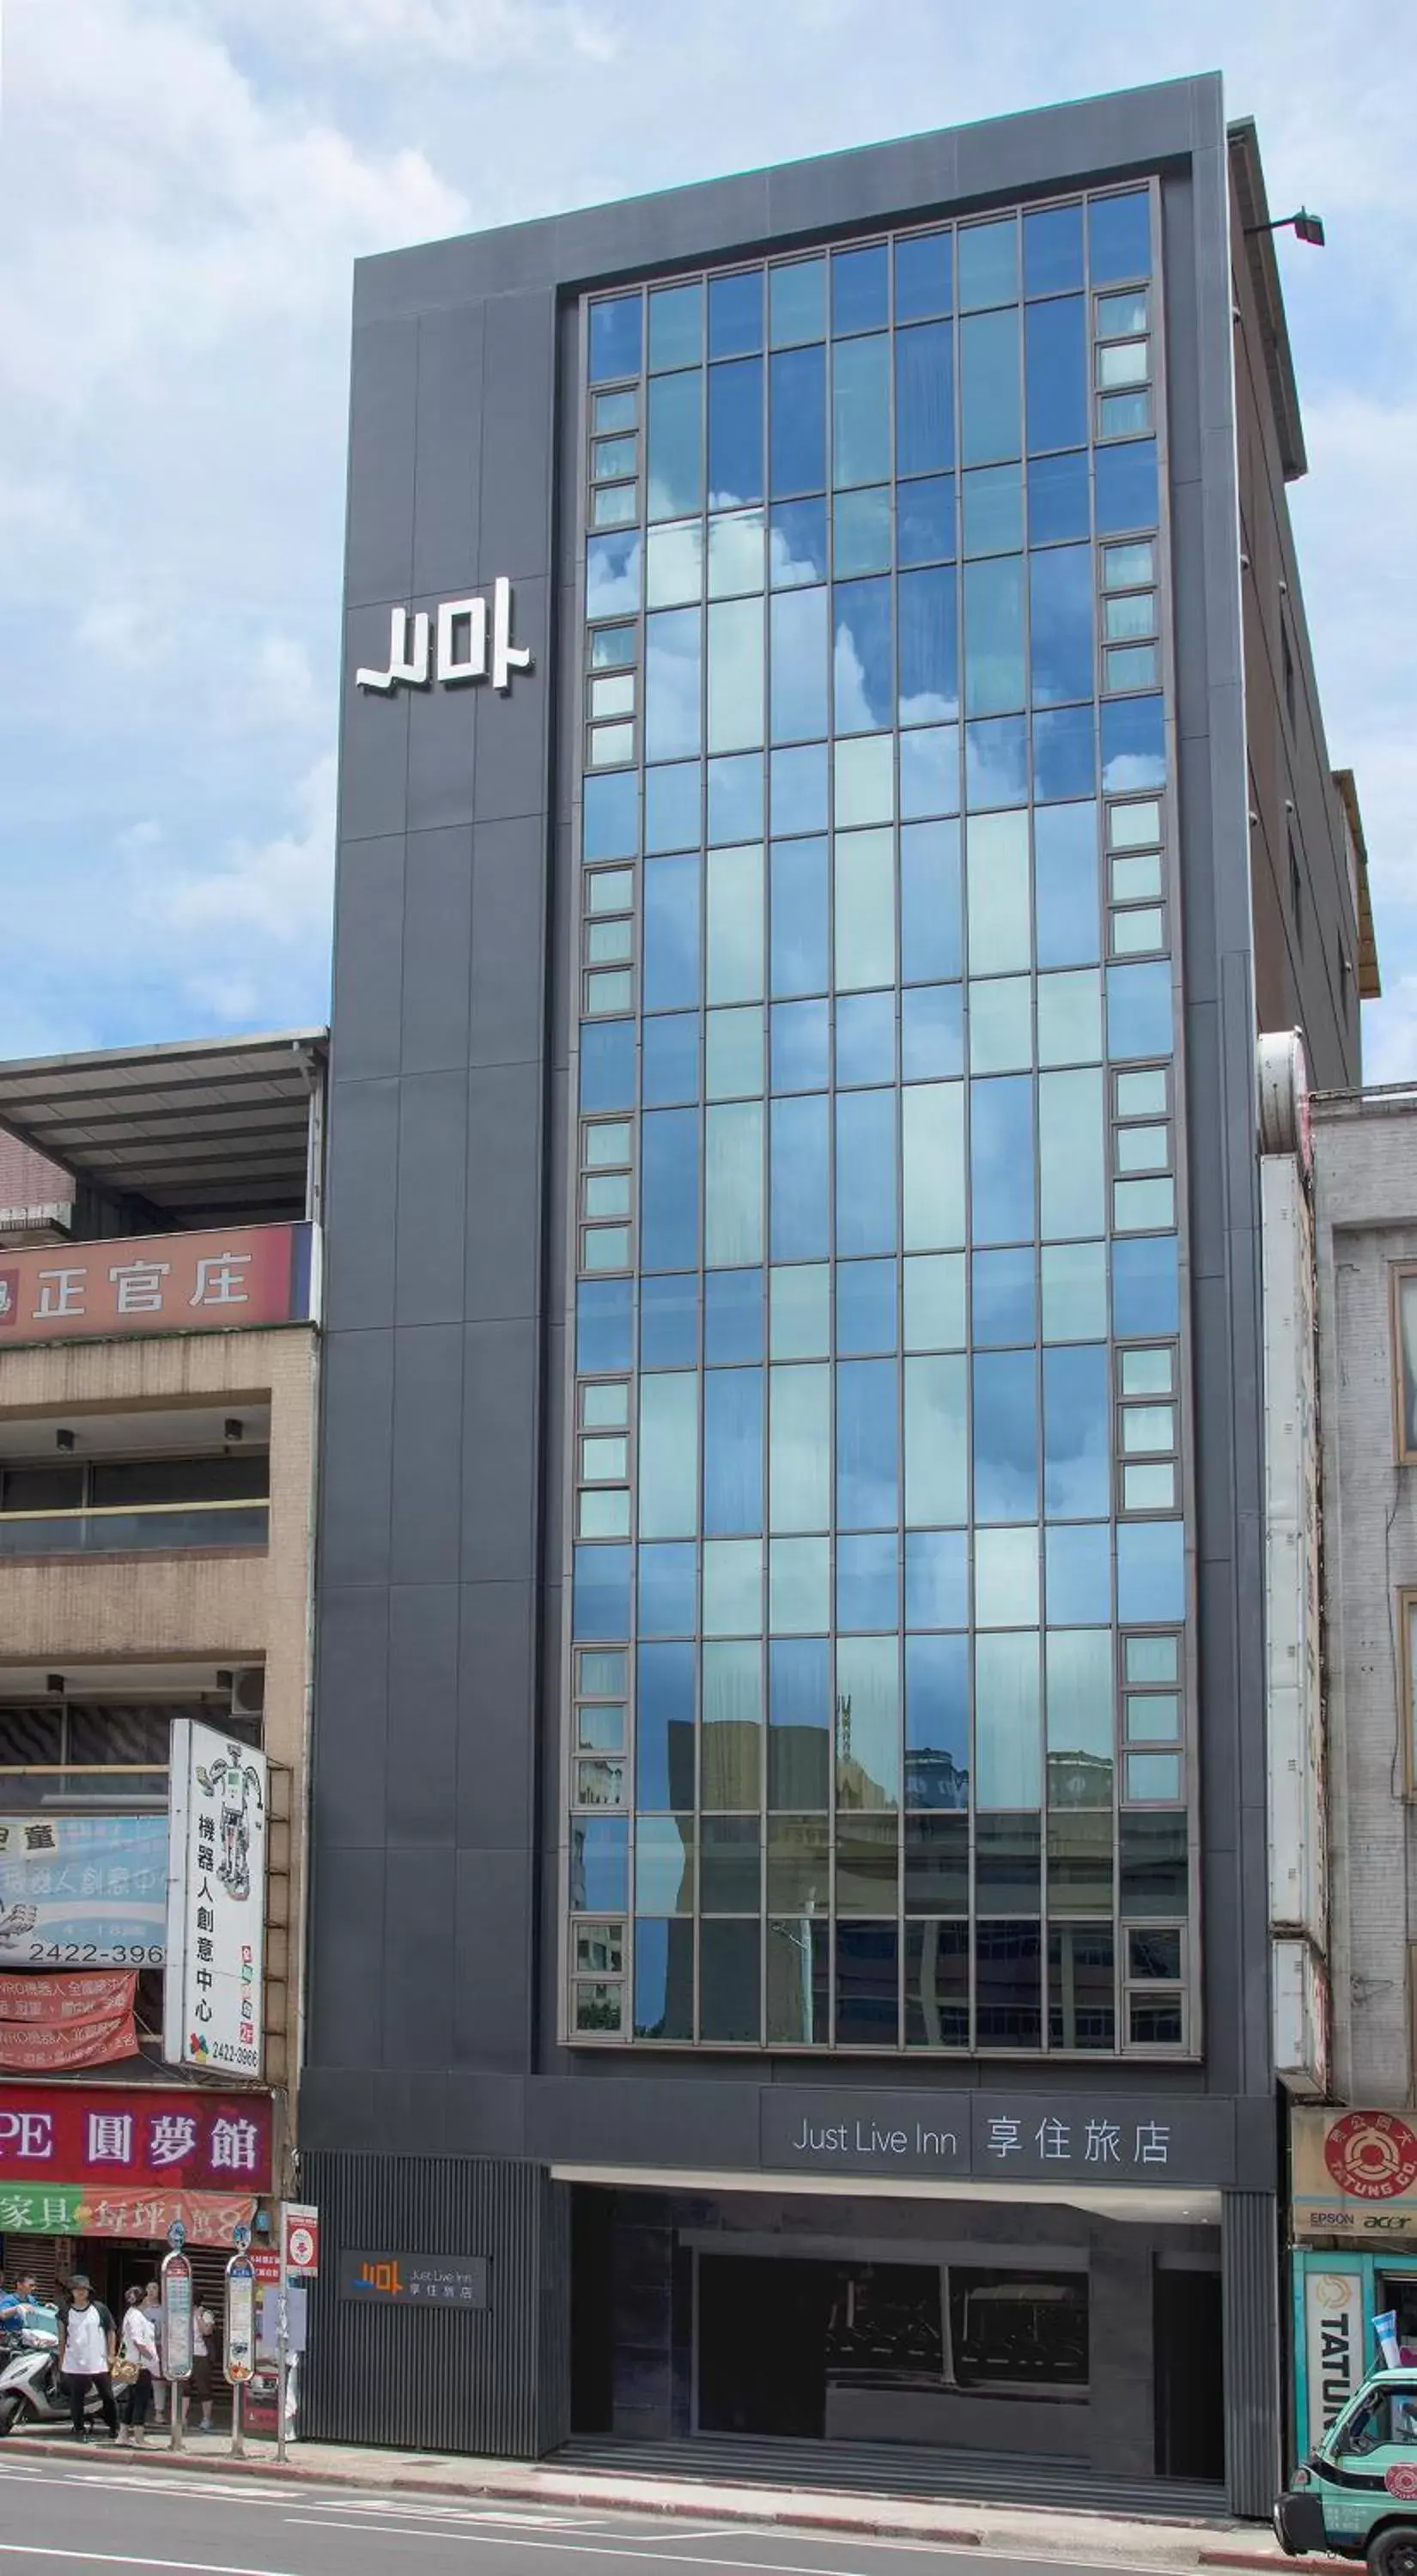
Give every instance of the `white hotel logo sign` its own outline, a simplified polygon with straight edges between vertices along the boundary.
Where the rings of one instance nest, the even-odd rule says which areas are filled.
[[[510,579],[498,577],[492,586],[491,619],[486,596],[474,595],[441,603],[433,613],[396,607],[391,611],[388,667],[382,670],[359,666],[355,684],[364,689],[391,691],[398,685],[426,688],[432,676],[431,631],[436,614],[436,678],[445,688],[490,678],[494,689],[506,693],[514,672],[533,668],[531,650],[512,641],[513,602]]]

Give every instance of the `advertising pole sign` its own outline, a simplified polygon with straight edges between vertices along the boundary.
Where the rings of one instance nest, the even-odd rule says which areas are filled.
[[[1292,2221],[1295,2238],[1332,2237],[1392,2242],[1417,2235],[1417,2121],[1406,2113],[1383,2110],[1311,2110],[1291,2109]]]
[[[1364,2378],[1362,2274],[1337,2262],[1333,2268],[1307,2271],[1304,2287],[1308,2449],[1315,2449]]]
[[[169,2063],[258,2077],[262,2070],[262,2006],[269,1763],[263,1753],[195,1721],[176,1719],[171,1726],[167,1933],[163,2052]]]
[[[224,2328],[224,2374],[233,2391],[232,2455],[243,2455],[242,2390],[254,2373],[256,2337],[255,2268],[248,2255],[240,2248],[227,2263]]]
[[[139,1969],[164,1964],[166,1923],[167,1827],[161,1814],[91,1817],[0,1815],[0,1969]]]
[[[163,2374],[173,2386],[171,2446],[175,2451],[182,2448],[182,2422],[185,2392],[183,2385],[192,2375],[194,2346],[193,2325],[193,2286],[191,2261],[183,2251],[175,2249],[161,2263],[162,2356]]]

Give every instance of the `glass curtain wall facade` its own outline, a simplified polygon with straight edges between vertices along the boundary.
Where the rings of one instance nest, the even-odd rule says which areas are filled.
[[[585,519],[572,1633],[567,1656],[565,2035],[578,2044],[929,2052],[1198,2053],[1186,1493],[1187,1416],[1177,918],[1169,865],[1167,588],[1158,208],[1147,188],[868,240],[588,299],[583,309]]]

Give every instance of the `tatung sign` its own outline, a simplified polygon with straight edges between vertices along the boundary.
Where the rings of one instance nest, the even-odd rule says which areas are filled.
[[[1292,2185],[1291,2200],[1295,2236],[1386,2237],[1417,2236],[1417,2121],[1405,2113],[1383,2110],[1295,2110],[1291,2112]]]
[[[262,2064],[262,2002],[269,1763],[262,1752],[192,1720],[174,1720],[171,1728],[167,1951],[164,2008],[164,2054],[168,2062],[259,2076]]]
[[[399,605],[391,611],[389,653],[387,668],[358,667],[355,684],[363,689],[391,692],[399,685],[425,688],[434,674],[430,648],[436,618],[436,679],[443,688],[490,679],[494,691],[507,692],[514,672],[532,669],[532,652],[512,641],[513,608],[511,582],[502,576],[493,583],[490,626],[486,596],[473,595],[440,603],[435,612],[411,611]]]
[[[1337,2418],[1363,2378],[1363,2301],[1361,2272],[1336,2266],[1322,2271],[1308,2270],[1304,2283],[1308,2447],[1314,2450]]]

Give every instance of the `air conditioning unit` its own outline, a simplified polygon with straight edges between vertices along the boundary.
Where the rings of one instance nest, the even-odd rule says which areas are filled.
[[[264,1714],[264,1665],[236,1668],[232,1675],[231,1690],[231,1711],[233,1718],[258,1719]]]

